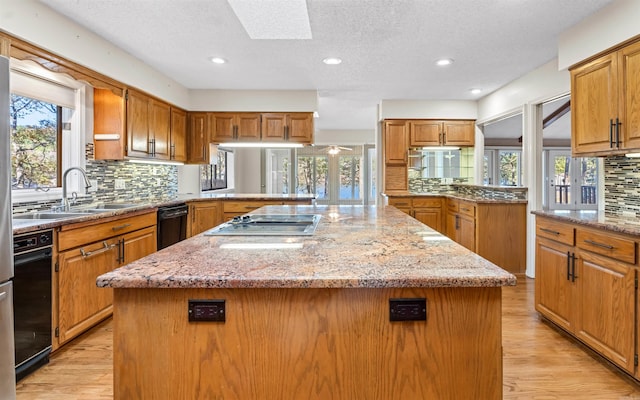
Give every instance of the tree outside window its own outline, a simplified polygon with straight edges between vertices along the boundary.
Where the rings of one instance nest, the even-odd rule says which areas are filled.
[[[59,117],[61,113],[61,107],[54,104],[18,95],[12,93],[10,105],[11,143],[11,157],[12,189],[29,189],[58,186],[58,179],[59,161],[57,156],[60,137]]]

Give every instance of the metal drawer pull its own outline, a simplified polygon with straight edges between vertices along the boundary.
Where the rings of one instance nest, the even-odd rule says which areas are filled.
[[[392,205],[399,206],[406,206],[409,204],[407,203],[396,203]]]
[[[544,228],[540,228],[541,232],[542,231],[556,235],[560,235],[560,232],[555,231],[548,229]]]
[[[470,211],[470,209],[466,208],[461,208],[461,210],[466,211]]]
[[[588,244],[594,245],[600,247],[610,250],[614,249],[615,247],[610,245],[599,243],[594,241],[588,240],[585,239],[584,242]]]
[[[127,228],[128,227],[132,225],[130,224],[125,224],[121,225],[112,227],[112,230],[115,231]]]
[[[83,257],[83,258],[87,258],[91,256],[103,253],[109,251],[118,245],[116,244],[109,245],[106,241],[103,241],[103,245],[104,247],[100,249],[94,251],[86,252],[81,247],[80,252]]]
[[[253,210],[257,208],[254,206],[245,206],[244,208],[249,210]]]

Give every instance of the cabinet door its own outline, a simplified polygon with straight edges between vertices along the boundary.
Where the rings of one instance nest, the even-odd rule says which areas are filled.
[[[620,128],[624,147],[631,149],[640,149],[640,98],[637,93],[640,93],[640,41],[624,48],[619,52],[621,96],[620,103],[620,116],[624,121]]]
[[[238,113],[235,119],[236,139],[240,141],[259,142],[261,137],[261,113]]]
[[[279,141],[281,142],[285,140],[286,120],[286,114],[280,113],[263,113],[262,116],[261,133],[261,137],[263,141]]]
[[[171,130],[171,107],[166,103],[161,102],[151,99],[149,108],[150,110],[149,135],[151,142],[151,155],[155,158],[169,160],[171,155],[170,152]]]
[[[458,214],[459,221],[458,224],[459,224],[458,243],[462,245],[468,249],[475,252],[476,251],[475,236],[475,220],[466,216]]]
[[[475,125],[474,121],[443,121],[443,145],[458,146],[468,146],[466,147],[474,146],[475,142]]]
[[[129,90],[127,100],[127,132],[128,144],[127,155],[131,157],[147,157],[150,152],[149,141],[150,143],[149,128],[149,108],[150,98],[133,90]]]
[[[634,329],[635,311],[634,307],[636,270],[625,264],[581,250],[576,277],[578,297],[577,303],[579,310],[575,333],[578,338],[619,366],[633,374],[634,368]]]
[[[410,142],[410,146],[437,146],[441,145],[443,128],[442,121],[430,120],[426,120],[422,121],[413,121],[409,122]]]
[[[182,110],[174,108],[171,108],[171,134],[170,157],[171,160],[179,161],[183,162],[187,161],[187,121],[186,112]]]
[[[609,54],[571,71],[571,95],[572,151],[574,156],[583,154],[587,155],[595,153],[608,152],[617,149],[614,121],[618,118],[618,88],[617,57],[614,53]]]
[[[209,127],[207,113],[189,113],[189,128],[187,141],[188,145],[188,163],[201,164],[208,163],[209,141]]]
[[[94,104],[93,116],[94,124],[94,135],[105,134],[118,134],[120,139],[102,140],[96,140],[94,136],[94,156],[96,160],[122,160],[125,155],[126,139],[125,110],[126,106],[124,96],[115,94],[110,89],[104,89],[94,88],[93,104]]]
[[[124,257],[120,260],[121,264],[126,264],[134,261],[153,253],[157,251],[157,229],[155,225],[122,236],[120,239],[121,252],[120,257]]]
[[[458,240],[459,218],[456,213],[448,211],[446,213],[445,228],[445,232],[446,236],[453,240],[457,242]]]
[[[211,131],[211,142],[216,143],[235,141],[235,114],[231,113],[210,113],[209,123]]]
[[[390,165],[406,165],[407,163],[409,142],[409,127],[407,122],[403,120],[386,120],[384,123],[384,140],[385,164]]]
[[[440,232],[442,231],[442,215],[440,209],[414,209],[413,213],[414,218],[428,226]]]
[[[287,124],[286,139],[288,142],[299,143],[312,143],[314,130],[313,117],[313,113],[288,113]]]
[[[221,207],[219,202],[198,202],[190,204],[189,211],[189,237],[194,236],[198,234],[214,227],[221,223]]]
[[[75,337],[96,323],[110,315],[112,310],[113,292],[110,288],[97,288],[96,283],[97,276],[117,268],[118,244],[117,239],[104,240],[79,248],[60,252],[58,256],[59,270],[57,274],[58,284],[58,313],[59,343],[62,344]]]
[[[573,253],[573,248],[562,244],[544,239],[538,238],[536,242],[536,268],[535,291],[535,309],[568,332],[573,332],[575,320],[574,316],[576,304],[574,298],[575,294],[574,285],[569,278],[572,259],[568,256]]]

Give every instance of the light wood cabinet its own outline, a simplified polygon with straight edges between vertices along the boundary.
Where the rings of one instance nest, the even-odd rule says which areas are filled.
[[[180,136],[184,137],[185,132],[179,121],[172,123],[173,109],[169,104],[155,99],[140,92],[130,89],[126,91],[125,98],[115,94],[109,90],[95,88],[94,93],[94,158],[99,159],[150,158],[168,160],[172,159],[172,149],[184,153],[184,145],[180,141]],[[175,134],[175,143],[172,130],[175,126],[177,130]]]
[[[429,146],[451,146],[472,147],[475,143],[475,121],[471,120],[411,120],[409,124],[410,140],[409,145],[418,147]]]
[[[111,219],[102,223],[94,221],[63,226],[58,234],[57,244],[58,252],[55,279],[57,306],[53,320],[57,322],[55,344],[56,348],[74,338],[105,318],[112,314],[113,290],[98,288],[95,281],[98,276],[156,251],[156,212],[145,214],[131,217]]]
[[[476,236],[475,231],[476,227],[475,214],[476,208],[475,204],[470,202],[456,199],[448,198],[447,203],[446,234],[448,237],[472,251],[476,251]]]
[[[636,277],[636,243],[634,238],[552,220],[538,216],[536,228],[536,266],[535,309],[548,319],[577,338],[597,352],[631,374],[636,373],[635,358],[635,349],[638,339],[636,331]]]
[[[574,156],[585,155],[602,155],[622,153],[640,149],[640,101],[636,95],[640,88],[640,42],[636,42],[581,65],[571,70],[572,137],[572,151]]]
[[[314,132],[313,113],[262,113],[261,136],[261,140],[267,142],[271,141],[278,142],[284,141],[293,143],[312,144]]]
[[[209,122],[211,129],[211,143],[217,143],[239,141],[258,142],[261,138],[261,113],[209,113]]]
[[[407,121],[401,120],[385,120],[383,128],[384,152],[385,165],[407,165],[409,144],[409,125]]]
[[[207,113],[203,112],[188,112],[188,130],[187,134],[188,156],[188,162],[192,164],[207,164],[209,161],[209,145],[210,141],[209,120]]]
[[[189,217],[187,229],[188,237],[191,237],[210,229],[222,223],[222,206],[220,201],[200,201],[188,203],[189,209]]]
[[[187,115],[186,111],[172,107],[171,110],[171,136],[170,155],[170,159],[176,161],[183,162],[187,162]]]
[[[442,233],[443,231],[443,224],[442,205],[445,198],[439,197],[430,197],[416,196],[414,197],[388,197],[388,205],[391,205],[406,213],[426,225]]]
[[[300,205],[309,205],[313,204],[311,199],[290,200],[292,199],[284,200],[245,200],[235,199],[233,200],[226,200],[222,202],[223,212],[223,221],[225,222],[233,219],[233,217],[242,215],[248,213],[261,207],[272,205],[289,205],[293,206]]]

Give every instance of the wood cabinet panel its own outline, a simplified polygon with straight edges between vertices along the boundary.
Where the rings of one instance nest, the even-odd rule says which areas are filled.
[[[188,162],[194,164],[205,164],[209,162],[209,145],[210,141],[209,122],[209,118],[207,114],[202,112],[192,113],[191,112],[187,114],[188,116],[188,130],[187,135],[188,153]]]
[[[296,143],[310,144],[313,143],[313,136],[314,130],[313,117],[313,113],[262,113],[261,136],[262,141],[275,141],[280,142],[284,141]]]
[[[441,210],[419,209],[413,209],[413,217],[417,220],[426,225],[440,232],[442,229],[442,214]]]
[[[388,165],[385,168],[385,182],[384,184],[385,190],[390,191],[396,190],[400,191],[404,191],[408,190],[408,183],[407,170],[406,166]]]
[[[238,113],[235,118],[236,134],[236,140],[255,142],[261,140],[261,113]]]
[[[418,121],[409,121],[410,142],[410,146],[440,146],[442,139],[442,121],[434,120],[422,120]]]
[[[384,120],[384,157],[386,165],[404,165],[406,169],[408,155],[409,141],[409,127],[407,122],[403,120]]]
[[[171,107],[171,134],[170,157],[171,160],[183,162],[187,162],[187,115],[186,111]]]
[[[452,146],[461,146],[470,147],[475,145],[475,122],[470,120],[454,120],[450,121],[443,121],[443,145]]]
[[[479,255],[513,274],[523,274],[526,270],[526,247],[527,203],[478,203],[476,207],[476,251]]]
[[[536,218],[536,236],[546,238],[571,246],[575,245],[575,229],[573,225],[563,223],[552,220],[540,218]]]
[[[568,332],[574,331],[575,315],[575,293],[574,284],[570,278],[573,259],[571,257],[573,247],[539,237],[536,242],[536,269],[535,292],[535,308],[546,317]]]
[[[126,126],[125,122],[126,108],[125,98],[121,95],[114,94],[111,90],[105,89],[94,88],[94,116],[93,120],[94,126],[94,157],[98,160],[120,160],[124,159],[126,142]],[[117,138],[112,138],[108,140],[101,139],[100,136],[105,134],[110,135],[117,135]]]
[[[577,338],[584,342],[613,362],[627,371],[634,373],[634,358],[635,284],[636,272],[634,268],[609,259],[586,252],[580,252],[580,261],[577,276],[578,287],[577,292],[579,297],[575,306],[579,308],[575,334]]]
[[[157,227],[155,225],[126,234],[121,237],[121,246],[124,246],[121,250],[123,259],[120,263],[127,264],[153,253],[157,251]]]
[[[628,149],[640,149],[640,96],[637,95],[640,93],[640,41],[622,48],[619,53],[620,60],[619,64],[620,78],[620,115],[624,122],[620,129],[624,147]]]
[[[149,103],[149,139],[151,143],[150,155],[155,158],[169,160],[171,156],[170,152],[171,134],[171,108],[169,104],[161,102],[151,99]]]
[[[222,223],[222,206],[220,201],[208,201],[206,202],[195,202],[189,203],[189,209],[188,236],[191,237],[210,229]]]
[[[127,110],[126,114],[127,128],[127,136],[128,142],[127,155],[131,157],[146,157],[150,151],[149,146],[150,139],[149,134],[149,98],[141,93],[131,90],[127,92]]]
[[[578,228],[576,231],[576,245],[580,248],[598,254],[609,257],[616,260],[631,264],[635,264],[636,260],[636,243],[629,238],[624,238],[615,236],[607,232]]]
[[[218,143],[232,141],[235,139],[235,113],[209,113],[209,122],[211,129],[211,142]]]

